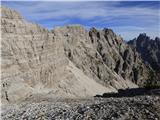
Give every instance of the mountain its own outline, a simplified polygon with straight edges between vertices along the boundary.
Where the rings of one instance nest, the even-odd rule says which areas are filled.
[[[160,72],[160,38],[156,37],[155,40],[152,39],[144,33],[141,34],[136,38],[128,42],[128,44],[135,48],[137,52],[141,55],[142,59],[148,64],[155,70]]]
[[[151,66],[152,70],[152,72],[150,74],[151,78],[149,78],[151,83],[154,82],[156,83],[154,84],[160,84],[160,38],[156,37],[154,40],[152,39],[144,33],[141,34],[136,38],[128,42],[129,45],[139,53],[145,64]]]
[[[62,27],[57,27],[50,31],[36,24],[28,22],[16,11],[2,6],[1,9],[2,16],[1,21],[1,31],[2,35],[1,46],[2,50],[1,55],[1,64],[2,103],[14,102],[24,100],[32,96],[37,95],[59,99],[64,98],[84,98],[107,92],[115,92],[119,89],[134,88],[143,85],[148,78],[148,73],[150,69],[143,62],[143,61],[137,52],[124,42],[122,38],[114,33],[111,29],[97,30],[95,27],[88,31],[82,25],[70,25]]]

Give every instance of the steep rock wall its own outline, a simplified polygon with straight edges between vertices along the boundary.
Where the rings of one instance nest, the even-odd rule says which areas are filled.
[[[85,30],[81,25],[73,25],[62,27],[58,27],[51,31],[43,28],[38,25],[25,21],[18,12],[2,6],[1,11],[2,15],[1,24],[1,34],[2,32],[1,49],[1,75],[2,97],[2,103],[20,101],[30,97],[30,96],[38,94],[42,95],[46,95],[46,97],[61,98],[82,98],[92,96],[106,92],[116,92],[117,89],[122,89],[136,87],[144,82],[147,76],[147,72],[148,70],[137,53],[138,52],[132,50],[123,40],[120,36],[117,36],[111,29],[97,30],[93,28],[89,31]]]
[[[2,39],[1,46],[2,44],[1,53],[2,62],[1,69],[1,74],[2,96],[2,102],[12,102],[25,99],[31,95],[36,94],[44,94],[55,97],[55,98],[60,97],[58,98],[72,97],[70,98],[92,96],[98,93],[102,93],[106,91],[117,91],[111,87],[107,88],[97,83],[93,80],[84,75],[80,70],[73,65],[65,55],[62,38],[60,40],[58,32],[56,35],[43,28],[38,25],[25,21],[17,12],[8,8],[2,7],[1,9],[2,14],[1,25]],[[89,84],[82,85],[85,78],[90,84],[91,82],[92,87],[88,86]],[[78,77],[78,74],[82,75]],[[97,88],[94,90],[93,88]]]

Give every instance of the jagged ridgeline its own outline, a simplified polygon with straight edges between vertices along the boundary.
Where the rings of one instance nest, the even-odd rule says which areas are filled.
[[[2,45],[2,62],[1,67],[2,75],[2,102],[13,102],[25,99],[33,95],[37,95],[37,94],[58,98],[80,98],[93,96],[97,94],[102,94],[106,92],[115,92],[119,89],[132,88],[143,85],[148,77],[148,72],[150,68],[146,67],[137,52],[129,47],[120,36],[116,35],[111,29],[98,30],[94,28],[88,31],[79,25],[73,25],[62,27],[58,27],[50,31],[35,24],[28,22],[22,18],[20,14],[16,11],[5,7],[1,7],[2,16],[1,21],[1,27],[2,37],[1,41]]]
[[[156,37],[155,40],[152,39],[144,33],[142,34],[141,34],[136,38],[128,42],[129,45],[136,49],[138,53],[141,53],[139,54],[143,57],[141,58],[147,63],[145,64],[150,64],[153,69],[158,72],[160,72],[160,38]]]
[[[150,65],[152,69],[149,73],[149,78],[147,82],[149,82],[146,84],[151,84],[149,85],[160,87],[160,38],[158,37],[157,36],[154,40],[152,39],[144,33],[141,34],[136,38],[128,42],[128,44],[133,48],[131,49],[136,49],[136,50],[141,56],[146,65]]]

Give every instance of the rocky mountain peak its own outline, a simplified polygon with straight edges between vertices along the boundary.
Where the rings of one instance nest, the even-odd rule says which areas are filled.
[[[6,18],[11,19],[23,19],[19,12],[16,11],[7,7],[1,6],[1,14],[2,12],[1,17],[3,18],[5,18],[8,19]]]
[[[16,12],[8,8],[2,7],[2,13],[3,15],[1,20],[2,32],[2,79],[3,93],[2,97],[3,101],[13,102],[15,101],[22,100],[32,95],[38,94],[58,98],[82,98],[92,96],[106,92],[115,92],[119,89],[134,88],[143,85],[148,76],[147,75],[149,68],[146,67],[136,51],[131,49],[131,47],[124,42],[122,38],[114,33],[113,30],[107,28],[100,30],[93,28],[89,31],[80,25],[70,25],[62,27],[57,27],[50,32],[46,29],[38,25],[26,21]]]
[[[160,40],[159,36],[158,38],[157,36],[155,39],[156,42],[159,42]]]
[[[107,34],[110,34],[112,36],[116,36],[112,29],[106,28],[103,29],[103,30],[107,36]]]
[[[142,43],[143,45],[144,40],[146,42],[150,41],[150,37],[145,34],[147,33],[143,33],[139,34],[139,36],[137,38],[137,43]]]
[[[128,43],[130,46],[135,48],[141,56],[144,61],[149,64],[150,64],[150,65],[155,71],[159,71],[160,69],[160,41],[159,37],[157,37],[153,40],[154,39],[150,39],[150,37],[145,34],[141,34],[136,38],[138,39],[134,39],[128,42]]]

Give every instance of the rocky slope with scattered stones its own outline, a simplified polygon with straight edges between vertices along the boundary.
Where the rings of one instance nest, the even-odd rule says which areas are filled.
[[[16,119],[20,120],[24,119],[35,120],[53,120],[51,119],[58,120],[110,120],[159,120],[160,118],[160,97],[158,96],[139,96],[141,97],[137,97],[127,98],[128,97],[120,98],[100,98],[81,100],[75,100],[53,101],[54,100],[47,101],[35,102],[35,101],[29,104],[28,103],[24,103],[19,105],[10,106],[2,108],[2,119],[5,120],[11,120]]]
[[[58,27],[50,31],[36,24],[25,21],[18,12],[9,8],[1,7],[2,18],[1,19],[1,28],[2,38],[1,42],[2,51],[1,55],[2,59],[1,71],[2,75],[2,80],[1,84],[2,88],[2,103],[10,103],[23,100],[33,95],[40,94],[56,98],[81,98],[93,96],[97,94],[101,94],[105,92],[115,92],[119,89],[132,88],[140,86],[148,79],[148,72],[150,68],[146,67],[142,60],[136,51],[131,49],[131,47],[126,44],[121,37],[117,35],[110,29],[98,30],[94,28],[88,31],[83,27],[79,25],[71,25],[63,27]]]

